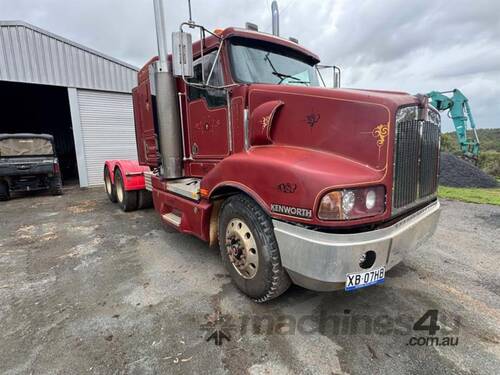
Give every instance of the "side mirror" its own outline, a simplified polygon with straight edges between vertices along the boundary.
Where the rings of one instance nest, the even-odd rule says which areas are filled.
[[[194,73],[193,66],[192,39],[192,37],[190,33],[180,31],[172,33],[172,61],[173,75],[178,77],[182,76],[186,78],[193,77]]]
[[[330,87],[330,82],[333,83],[331,87],[336,88],[340,88],[341,84],[341,71],[339,67],[331,65],[327,65],[317,64],[316,67],[319,77],[324,87]],[[326,72],[325,73],[325,77],[323,77],[322,71]],[[327,84],[325,81],[328,81],[328,86]]]

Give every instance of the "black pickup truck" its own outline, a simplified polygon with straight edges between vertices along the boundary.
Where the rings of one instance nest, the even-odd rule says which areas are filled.
[[[21,134],[0,134],[0,200],[6,200],[10,199],[10,193],[18,191],[31,191],[47,189],[54,195],[62,195],[62,184],[59,163],[55,150],[54,141],[52,135],[40,134],[19,133]]]

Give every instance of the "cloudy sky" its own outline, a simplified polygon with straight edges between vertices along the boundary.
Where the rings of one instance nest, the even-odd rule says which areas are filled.
[[[474,0],[279,0],[281,19],[280,27],[281,35],[297,37],[303,45],[317,53],[323,62],[341,66],[343,70],[343,87],[401,90],[415,93],[460,88],[469,97],[479,128],[500,127],[500,1]],[[156,44],[152,0],[0,0],[0,20],[23,20],[140,67],[156,52]],[[270,0],[192,0],[194,20],[210,29],[231,26],[243,26],[247,20],[258,24],[261,30],[271,32]],[[167,20],[170,31],[178,28],[179,23],[187,19],[187,0],[165,0],[167,5]],[[445,122],[445,130],[452,130],[451,123]]]

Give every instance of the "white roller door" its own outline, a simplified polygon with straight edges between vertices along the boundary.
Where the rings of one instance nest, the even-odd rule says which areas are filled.
[[[131,94],[112,93],[87,90],[77,90],[78,103],[80,118],[80,122],[86,166],[89,186],[103,184],[103,178],[102,173],[105,160],[112,159],[128,159],[137,160],[135,133],[132,98]]]

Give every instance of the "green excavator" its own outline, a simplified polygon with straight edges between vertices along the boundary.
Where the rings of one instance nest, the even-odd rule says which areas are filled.
[[[476,164],[479,158],[480,144],[476,129],[476,125],[466,96],[458,89],[442,92],[434,91],[425,94],[429,99],[430,104],[440,111],[448,111],[448,116],[452,119],[455,129],[459,145],[464,157]],[[469,121],[473,137],[470,137],[467,131],[467,123]],[[452,93],[451,96],[445,95]]]

